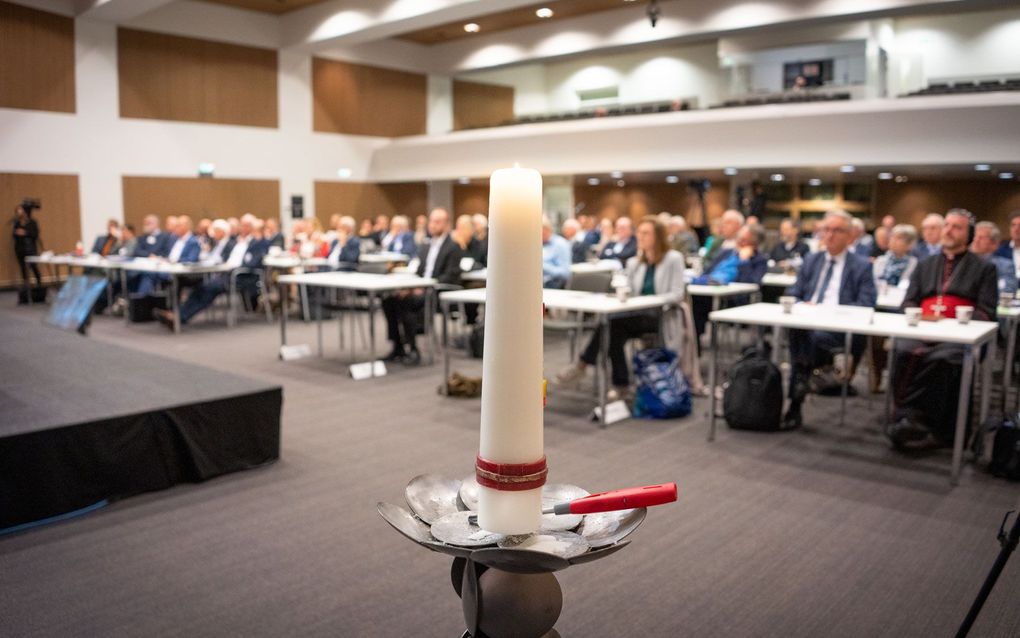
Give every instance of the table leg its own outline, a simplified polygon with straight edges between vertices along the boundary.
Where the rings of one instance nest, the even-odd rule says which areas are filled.
[[[114,276],[113,269],[107,268],[106,270],[107,288],[106,292],[107,298],[107,308],[112,312],[114,302],[113,289],[112,290]]]
[[[236,323],[236,278],[227,272],[228,282],[229,280],[228,289],[227,326],[232,328]]]
[[[170,291],[173,320],[173,329],[175,334],[179,334],[181,330],[179,299],[179,283],[176,273],[170,273],[171,288]]]
[[[371,376],[375,378],[375,362],[376,358],[375,351],[375,296],[373,291],[368,291],[368,304],[369,340],[369,359],[371,368]],[[352,334],[351,340],[354,341]]]
[[[896,354],[896,338],[891,336],[889,341],[890,347],[887,359],[888,380],[886,389],[885,406],[885,423],[888,424],[892,422],[893,418],[892,412],[895,387],[894,384],[894,374]]]
[[[970,394],[969,392],[972,378],[975,359],[975,351],[979,347],[975,345],[965,350],[960,386],[953,449],[953,455],[950,479],[951,485],[958,485],[963,455],[964,439]]]
[[[718,327],[716,322],[710,320],[709,324],[710,338],[710,351],[711,353],[709,373],[709,424],[708,441],[711,442],[715,440],[716,426],[716,394],[718,357],[717,350],[717,334]]]
[[[441,388],[444,395],[448,395],[448,383],[450,375],[449,331],[448,325],[449,321],[449,315],[450,304],[440,302],[440,307],[442,315],[442,338],[443,360],[443,378]]]
[[[282,350],[287,344],[287,324],[289,308],[288,309],[289,302],[288,298],[289,294],[284,294],[281,289],[281,348],[278,355],[282,360]]]
[[[125,300],[124,309],[125,324],[130,324],[130,319],[131,299],[128,288],[127,281],[127,270],[121,269],[120,274],[122,289],[122,294]]]
[[[990,406],[992,375],[996,354],[996,344],[997,334],[993,333],[992,337],[988,342],[988,348],[984,360],[981,365],[982,371],[982,386],[979,410],[979,424],[983,424],[987,421]]]
[[[598,387],[600,411],[600,427],[606,428],[606,396],[608,381],[608,359],[609,337],[609,321],[607,315],[602,315],[600,320],[601,328],[598,363]]]
[[[323,357],[322,317],[322,296],[323,288],[320,286],[315,287],[316,313],[317,345],[319,358]]]
[[[1007,414],[1007,399],[1012,383],[1013,359],[1015,355],[1016,336],[1017,328],[1017,317],[1009,316],[1006,321],[1007,331],[1007,340],[1003,381],[1003,415]],[[1017,399],[1020,404],[1020,392],[1018,392]],[[1020,410],[1020,405],[1018,405],[1018,410]]]
[[[851,333],[846,332],[844,342],[844,362],[847,367],[844,371],[844,379],[841,390],[841,411],[839,424],[841,428],[845,423],[846,406],[850,380],[851,358],[851,343],[852,337]]]

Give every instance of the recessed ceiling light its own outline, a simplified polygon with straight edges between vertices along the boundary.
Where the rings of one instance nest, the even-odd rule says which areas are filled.
[[[626,183],[625,182],[625,181],[621,179],[617,181],[616,184],[619,187],[624,187]]]
[[[208,162],[201,162],[198,166],[198,172],[200,176],[209,176],[213,175],[215,168],[215,164]]]
[[[898,183],[903,183],[908,181],[908,177],[904,175],[899,175],[895,177],[894,181]]]
[[[856,170],[854,166],[852,165],[842,165],[839,170],[843,173],[852,173]]]
[[[463,185],[465,185],[470,184],[470,180],[471,181],[469,177],[462,177],[458,179],[458,182]]]
[[[725,175],[730,176],[732,176],[737,175],[738,171],[736,168],[732,167],[726,167],[723,171]]]
[[[1015,177],[1014,173],[1010,172],[1000,172],[998,175],[999,178],[1005,180],[1009,180],[1014,178]]]
[[[466,23],[463,28],[465,32],[471,33],[475,33],[480,31],[480,26],[476,23]]]
[[[785,177],[783,174],[777,173],[776,174],[772,174],[770,177],[771,181],[776,182],[780,182],[784,181]]]
[[[670,176],[666,176],[665,180],[667,183],[674,184],[678,183],[680,181],[678,176],[674,175],[668,175]]]
[[[337,171],[337,176],[342,179],[349,179],[352,175],[352,170],[349,168],[339,168]]]
[[[545,7],[536,10],[536,16],[539,18],[548,18],[552,17],[554,13],[552,9]]]
[[[588,178],[587,183],[591,186],[596,186],[600,184],[600,180],[598,178],[592,177],[593,178]]]
[[[981,172],[985,172],[990,171],[991,168],[989,164],[976,164],[974,167],[975,170]]]
[[[821,179],[817,178],[812,178],[808,180],[808,184],[811,186],[820,186],[822,182]]]
[[[880,172],[877,176],[879,180],[889,180],[893,178],[893,174],[888,172]]]
[[[623,172],[621,171],[616,170],[611,172],[610,175],[613,179],[621,179],[623,176]]]

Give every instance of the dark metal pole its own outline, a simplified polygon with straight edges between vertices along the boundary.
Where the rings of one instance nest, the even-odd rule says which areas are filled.
[[[1020,541],[1020,516],[1016,516],[1012,527],[1007,538],[1005,526],[1011,512],[1010,510],[1005,516],[1000,527],[998,538],[1002,548],[978,595],[958,631],[955,637],[960,638],[967,636],[1010,556]]]

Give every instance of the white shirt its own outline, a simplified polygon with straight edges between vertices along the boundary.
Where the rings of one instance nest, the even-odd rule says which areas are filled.
[[[1014,269],[1019,279],[1020,277],[1020,248],[1011,239],[1010,244],[1012,248],[1013,259]]]
[[[426,260],[425,269],[422,275],[426,278],[431,278],[433,274],[440,249],[447,237],[447,235],[442,235],[442,236],[431,239],[429,249]]]
[[[225,236],[223,239],[216,243],[205,258],[205,262],[211,265],[215,265],[223,262],[223,252],[230,238]]]
[[[832,276],[818,304],[824,306],[837,306],[839,303],[840,289],[842,277],[847,255],[847,251],[845,250],[834,257],[827,253],[814,291],[811,298],[812,302],[817,298],[818,288],[823,284],[826,271],[829,267],[829,261],[834,260]]]
[[[168,261],[175,263],[179,261],[185,245],[192,236],[190,232],[183,237],[179,237],[174,244],[168,256]]]
[[[247,252],[250,240],[239,236],[226,262],[231,268],[240,268],[243,264],[244,256]]]
[[[328,261],[333,268],[338,268],[340,264],[340,254],[346,244],[347,243],[342,243],[338,240],[336,244],[333,249],[327,257]]]

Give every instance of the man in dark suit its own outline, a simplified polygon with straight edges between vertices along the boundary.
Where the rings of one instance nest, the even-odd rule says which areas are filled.
[[[793,285],[786,294],[796,297],[798,301],[823,307],[842,305],[873,307],[876,301],[876,291],[870,262],[849,250],[851,239],[851,216],[843,211],[833,211],[826,215],[821,225],[821,233],[825,241],[826,251],[808,255]],[[790,386],[791,405],[784,420],[788,428],[801,425],[801,405],[807,393],[807,382],[813,369],[830,361],[834,350],[844,346],[845,334],[818,330],[790,330],[790,343],[792,367]],[[866,344],[865,337],[853,336],[851,350],[854,364],[859,360]],[[853,365],[848,362],[848,368],[853,369]]]
[[[412,259],[417,253],[417,246],[414,240],[414,233],[410,231],[408,218],[403,215],[396,215],[391,219],[389,232],[382,237],[381,246],[384,251],[404,254]]]
[[[615,236],[613,240],[606,244],[599,256],[600,259],[619,259],[625,267],[628,259],[636,255],[637,251],[636,239],[633,234],[633,227],[632,220],[628,217],[621,217],[616,220],[614,231]]]
[[[571,249],[571,259],[572,263],[581,263],[586,261],[588,245],[579,237],[580,224],[575,218],[568,218],[562,223],[561,232],[562,237],[568,241]]]
[[[1009,260],[1012,264],[1016,275],[1020,277],[1020,210],[1012,212],[1009,216],[1009,231],[1010,239],[1002,241],[995,253],[996,256],[1003,257]]]
[[[143,218],[142,227],[143,235],[139,237],[131,257],[143,257],[159,256],[162,249],[166,241],[164,234],[160,229],[158,216],[154,215],[148,215]]]
[[[944,218],[940,215],[936,213],[929,213],[923,220],[921,226],[921,241],[918,241],[911,253],[921,262],[927,258],[934,255],[940,254],[942,249],[941,242],[941,237],[944,224]]]
[[[258,293],[258,271],[262,266],[262,260],[268,250],[268,243],[264,240],[257,239],[253,233],[253,217],[246,215],[240,219],[238,235],[229,239],[222,251],[222,262],[232,267],[232,271],[222,273],[198,283],[193,287],[189,296],[180,306],[180,315],[181,325],[185,324],[198,313],[212,304],[218,296],[229,290],[231,274],[241,267],[254,272],[237,274],[237,291],[244,296],[250,305],[254,306]],[[172,329],[173,325],[173,316],[169,311],[157,310],[153,312],[158,319]],[[217,228],[217,233],[224,232]]]
[[[462,249],[450,236],[450,215],[445,209],[437,208],[429,214],[428,225],[429,240],[421,246],[418,255],[419,263],[416,274],[421,277],[436,279],[440,284],[459,285],[461,275],[460,262],[463,255]],[[413,365],[420,362],[420,355],[415,341],[418,325],[424,308],[427,291],[419,289],[402,291],[384,299],[382,305],[388,328],[388,337],[393,344],[393,351],[384,359],[388,361],[401,361]]]
[[[164,221],[164,230],[160,235],[160,243],[154,252],[154,256],[167,257],[177,240],[177,229],[179,217],[172,215],[168,215]]]
[[[335,270],[350,272],[356,270],[360,257],[360,239],[355,235],[356,223],[352,216],[342,216],[337,225],[337,237],[330,246],[330,251],[327,258],[331,268]]]
[[[97,237],[91,249],[91,253],[100,255],[104,257],[117,254],[120,244],[120,223],[115,219],[109,219],[107,226],[107,233]]]
[[[175,218],[175,236],[165,260],[171,263],[194,263],[199,260],[201,253],[201,244],[191,230],[193,225],[191,218],[185,215]],[[145,272],[139,276],[135,293],[139,295],[147,295],[153,292],[158,282],[169,281],[169,275],[163,273]]]
[[[798,221],[788,217],[782,221],[780,227],[780,240],[772,249],[769,256],[776,264],[785,267],[788,262],[804,258],[810,251],[806,243],[800,239],[800,226]]]
[[[275,218],[269,218],[265,220],[264,233],[264,237],[269,247],[276,247],[281,249],[285,249],[285,239],[283,234],[280,230],[279,223]]]

